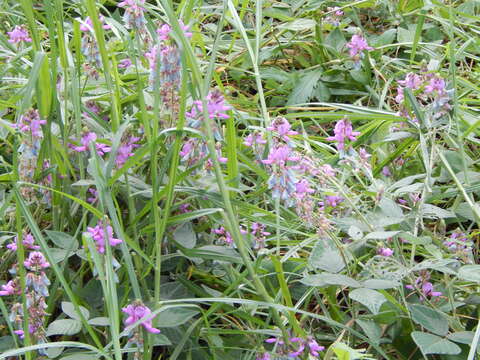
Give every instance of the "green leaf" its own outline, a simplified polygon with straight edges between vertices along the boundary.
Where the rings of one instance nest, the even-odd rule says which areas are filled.
[[[387,301],[384,295],[377,291],[370,289],[364,288],[360,288],[354,290],[349,293],[349,297],[354,300],[360,303],[369,309],[375,315],[379,313],[382,304]]]
[[[49,324],[46,332],[46,336],[59,335],[74,335],[80,332],[82,326],[80,321],[71,319],[59,319],[61,320],[56,320]]]
[[[425,5],[424,4],[423,0],[400,0],[398,4],[398,11],[401,13],[407,13],[421,8]]]
[[[198,310],[190,308],[184,308],[176,307],[174,308],[169,308],[161,312],[155,317],[154,321],[157,326],[161,328],[176,327],[185,323],[200,312]]]
[[[411,335],[415,342],[418,346],[424,355],[431,354],[436,354],[455,355],[461,353],[461,348],[454,343],[448,340],[435,335],[430,334],[421,332],[412,332]]]
[[[78,249],[78,241],[74,238],[66,233],[55,231],[46,230],[45,232],[47,233],[48,237],[52,240],[54,244],[63,249],[69,250],[73,250],[73,251]]]
[[[65,301],[61,303],[62,311],[71,318],[76,320],[80,320],[80,318],[77,313],[75,309],[73,304],[70,302],[65,302]],[[90,315],[89,311],[85,308],[83,306],[79,306],[80,310],[82,313],[85,319],[88,320]]]
[[[345,262],[340,252],[333,241],[329,238],[320,238],[314,247],[309,258],[309,264],[314,268],[318,268],[332,273],[336,273],[341,271],[345,266]]]
[[[90,360],[94,357],[92,353],[74,353],[76,354],[71,354],[63,357],[59,360]]]
[[[152,345],[159,346],[165,346],[172,345],[171,341],[163,334],[159,333],[161,334],[154,334],[152,337]]]
[[[464,280],[476,282],[480,283],[480,265],[463,265],[458,271],[458,277]]]
[[[174,240],[184,247],[187,248],[191,249],[195,247],[197,238],[195,232],[193,231],[193,227],[191,223],[187,222],[176,229],[174,233],[173,232],[173,236]]]
[[[1,337],[0,338],[0,352],[15,348],[15,344],[14,340],[12,336],[3,336]]]
[[[316,23],[314,20],[303,18],[284,24],[281,25],[277,28],[284,29],[295,31],[300,31],[312,29],[315,27]]]
[[[402,284],[397,281],[393,280],[375,279],[370,279],[363,282],[363,287],[370,289],[386,289],[395,288],[401,286],[401,285]]]
[[[431,308],[423,305],[413,304],[408,307],[410,311],[413,321],[428,330],[436,334],[441,336],[445,336],[448,332],[449,325],[448,324],[448,319],[445,314]]]
[[[382,330],[380,326],[375,321],[371,320],[365,320],[357,319],[356,322],[362,329],[365,334],[372,341],[378,345],[382,336]]]
[[[401,231],[377,231],[367,234],[365,237],[366,240],[371,239],[375,239],[382,240],[390,238],[398,234]]]
[[[323,73],[319,70],[311,71],[303,74],[297,82],[288,99],[287,104],[289,105],[305,103],[313,96],[314,90],[318,84],[320,78]]]
[[[311,286],[319,286],[321,287],[330,285],[334,285],[354,287],[360,287],[361,285],[359,282],[347,276],[339,274],[323,273],[322,274],[312,275],[308,275],[304,277],[301,281],[303,284]]]
[[[96,317],[89,320],[88,321],[89,324],[95,326],[109,326],[110,324],[110,319],[106,317]]]

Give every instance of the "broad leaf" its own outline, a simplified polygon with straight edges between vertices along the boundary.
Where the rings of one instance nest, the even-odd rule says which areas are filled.
[[[448,320],[445,314],[431,308],[423,305],[414,304],[409,306],[409,309],[412,316],[412,320],[426,329],[438,335],[445,336],[448,332],[449,325],[448,324]]]
[[[411,335],[415,342],[418,346],[424,355],[431,354],[436,354],[455,355],[461,353],[461,348],[454,343],[448,340],[435,335],[430,334],[421,332],[412,332]]]
[[[349,293],[349,297],[354,300],[360,303],[369,309],[375,315],[379,313],[382,304],[387,301],[384,295],[377,291],[370,289],[364,288],[360,288],[354,290]]]

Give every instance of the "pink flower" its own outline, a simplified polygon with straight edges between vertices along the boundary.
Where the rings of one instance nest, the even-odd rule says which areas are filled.
[[[233,239],[230,233],[222,226],[222,227],[215,229],[212,230],[212,232],[218,235],[221,235],[220,240],[224,242],[229,245],[233,244]]]
[[[169,35],[172,30],[171,26],[167,24],[163,24],[158,30],[157,28],[157,33],[159,36],[160,40],[166,41],[169,37]]]
[[[127,140],[120,145],[117,151],[116,164],[118,168],[122,167],[128,159],[130,157],[134,155],[133,149],[140,147],[138,146],[141,146],[135,143],[141,138],[137,137],[129,137]]]
[[[7,284],[2,285],[2,289],[0,292],[0,296],[16,295],[20,295],[21,293],[21,289],[19,285],[14,280],[10,280]]]
[[[91,186],[88,190],[89,193],[91,194],[90,197],[87,198],[87,202],[91,204],[95,203],[98,199],[99,194],[97,190],[92,187]]]
[[[353,35],[351,41],[346,45],[349,49],[349,54],[351,58],[352,58],[356,61],[358,61],[361,56],[363,55],[363,51],[366,50],[373,50],[373,48],[369,46],[368,46],[367,42],[363,36],[361,35],[355,34],[357,35]]]
[[[408,88],[415,90],[420,88],[423,82],[422,78],[418,75],[413,73],[408,73],[406,76],[405,80],[398,81],[399,84]]]
[[[121,68],[125,69],[131,66],[132,65],[132,61],[130,59],[126,58],[127,59],[123,59],[119,62],[118,67]]]
[[[136,301],[121,309],[125,313],[129,316],[124,320],[124,325],[128,326],[132,325],[143,318],[148,317],[148,319],[142,321],[141,324],[145,329],[147,331],[151,333],[156,334],[160,333],[160,330],[152,326],[152,319],[149,315],[152,313],[150,309],[138,301]]]
[[[431,79],[429,83],[425,88],[425,93],[431,93],[435,91],[436,91],[440,94],[442,94],[445,92],[445,88],[446,84],[445,85],[445,80],[436,76]]]
[[[87,227],[87,232],[91,235],[92,239],[96,242],[96,246],[99,253],[103,254],[105,251],[105,247],[106,243],[104,226],[102,221],[99,221],[95,227]],[[110,246],[116,246],[123,242],[122,240],[113,237],[113,229],[110,225],[106,225],[105,227],[108,239]]]
[[[389,257],[393,255],[394,251],[392,249],[388,248],[385,248],[383,247],[378,249],[377,253],[382,256]]]
[[[256,132],[251,134],[250,134],[246,137],[244,141],[244,145],[248,147],[252,147],[257,144],[266,144],[267,141],[266,141],[260,133]]]
[[[337,146],[336,144],[338,150],[345,150],[345,141],[348,140],[352,141],[356,141],[356,136],[360,135],[360,132],[353,131],[352,124],[346,119],[342,119],[337,122],[334,129],[334,136],[327,137],[327,140],[332,141],[337,141]]]
[[[97,137],[96,133],[91,132],[87,132],[82,136],[81,141],[82,146],[76,146],[72,144],[69,144],[69,147],[73,150],[77,152],[84,152],[89,151],[89,145],[92,141],[93,142],[95,143],[95,147],[98,155],[102,156],[111,151],[110,147],[104,144],[100,143],[96,143]]]
[[[42,253],[38,251],[34,251],[30,253],[28,258],[24,262],[24,266],[33,271],[37,271],[50,267],[50,265]]]
[[[35,245],[34,244],[34,238],[31,234],[27,234],[23,237],[22,242],[25,248],[31,250],[39,250],[41,246]],[[6,245],[7,248],[12,251],[16,251],[17,249],[17,239],[15,236],[15,240],[11,243]]]
[[[404,98],[404,90],[403,88],[399,86],[397,89],[397,96],[395,97],[395,101],[399,104],[403,102]]]
[[[94,31],[93,23],[90,17],[88,17],[84,20],[86,21],[80,25],[80,30],[84,32],[85,32],[89,31],[93,33]],[[105,30],[111,29],[111,26],[103,23],[106,21],[104,17],[100,15],[99,19],[102,26]]]
[[[288,143],[289,141],[289,137],[298,134],[298,132],[296,131],[291,130],[291,126],[287,119],[286,119],[282,117],[278,117],[273,121],[272,126],[268,127],[267,130],[275,132],[279,135],[280,139],[281,138]]]
[[[48,121],[40,119],[40,115],[38,111],[39,110],[31,109],[24,114],[19,120],[18,124],[14,124],[13,126],[23,133],[27,134],[28,132],[34,139],[38,139],[43,138],[43,135],[41,125],[45,125]]]
[[[22,42],[32,42],[32,40],[29,36],[28,31],[25,26],[26,25],[23,25],[19,26],[15,26],[15,28],[11,31],[6,33],[10,36],[8,42],[14,44],[16,44]]]
[[[285,166],[288,161],[299,161],[299,157],[292,154],[290,146],[284,145],[276,148],[272,149],[268,156],[268,158],[264,160],[262,160],[262,163],[270,165],[275,164],[282,166]]]
[[[306,179],[302,179],[302,180],[296,183],[296,197],[299,199],[303,199],[307,194],[311,194],[315,192],[315,190],[310,187],[310,183]]]
[[[126,23],[127,27],[134,28],[142,30],[146,23],[144,15],[145,8],[143,6],[146,0],[125,0],[117,4],[117,6],[125,8],[125,12],[123,18],[124,22]]]

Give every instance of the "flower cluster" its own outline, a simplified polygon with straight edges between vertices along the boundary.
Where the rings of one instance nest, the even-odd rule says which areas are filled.
[[[340,25],[341,19],[344,14],[344,12],[338,7],[327,7],[327,12],[328,16],[326,17],[324,21],[336,27]]]
[[[124,0],[117,4],[117,6],[125,10],[123,17],[123,21],[125,22],[127,28],[137,29],[135,30],[143,31],[146,24],[146,20],[144,16],[145,8],[142,6],[145,4],[145,0]]]
[[[336,146],[339,151],[343,153],[346,149],[347,151],[349,146],[347,145],[349,141],[355,141],[360,134],[360,132],[353,131],[352,123],[345,118],[338,121],[334,128],[334,136],[327,137],[327,140],[336,142]]]
[[[122,240],[113,237],[113,229],[110,225],[102,223],[104,221],[99,221],[95,227],[87,227],[87,233],[91,235],[92,239],[96,242],[96,246],[99,253],[103,254],[105,251],[105,247],[107,243],[111,246],[116,246],[123,242]]]
[[[213,164],[211,159],[207,159],[209,152],[205,140],[197,138],[188,138],[185,141],[180,152],[181,160],[189,166],[193,166],[205,160],[205,169],[210,170]],[[214,120],[229,118],[225,112],[231,108],[227,105],[223,96],[217,89],[208,94],[206,101],[206,111],[210,119]],[[204,119],[204,111],[202,101],[194,101],[191,109],[186,114],[188,122],[188,126],[195,129],[202,129],[205,124]],[[221,144],[222,136],[218,127],[214,124],[213,131],[216,140],[218,141],[216,145],[217,156],[220,163],[227,163],[227,158],[222,156],[221,149]]]
[[[69,144],[68,146],[73,150],[77,152],[88,152],[90,149],[90,143],[93,143],[95,145],[96,151],[99,156],[102,156],[111,151],[111,148],[105,144],[97,142],[97,136],[94,132],[86,131],[83,135],[80,141],[80,145]]]
[[[99,48],[94,36],[94,30],[93,23],[90,17],[87,17],[84,22],[81,22],[80,29],[83,33],[81,41],[81,51],[88,63],[97,67],[101,69],[102,63]],[[109,24],[104,24],[105,20],[103,16],[100,16],[99,19],[102,25],[103,29],[107,30],[112,28]]]
[[[356,68],[360,66],[360,61],[364,56],[364,51],[374,50],[369,46],[365,38],[360,34],[354,34],[351,39],[346,45],[349,50],[349,55],[354,62]]]
[[[399,105],[399,115],[407,118],[415,122],[419,122],[417,118],[409,113],[405,100],[405,89],[410,89],[415,97],[418,103],[426,111],[431,112],[432,119],[437,119],[448,113],[451,109],[450,101],[452,96],[452,90],[447,90],[445,80],[438,74],[429,71],[425,68],[421,68],[420,74],[412,73],[408,73],[404,80],[399,80],[395,100]]]
[[[127,328],[130,327],[137,322],[141,320],[140,325],[148,332],[154,334],[160,333],[160,330],[152,326],[152,321],[153,319],[151,310],[139,300],[136,300],[122,309],[122,312],[128,315],[124,322],[125,326],[129,332],[129,338],[127,346],[129,346],[133,344],[137,346],[137,352],[134,356],[135,360],[140,358],[140,349],[143,349],[143,335],[139,325],[131,329]]]
[[[29,36],[28,30],[27,29],[25,25],[22,25],[18,26],[18,25],[11,31],[6,33],[10,36],[8,42],[14,44],[18,44],[22,42],[32,42],[32,40]]]
[[[133,149],[134,151],[134,149],[139,147],[140,145],[136,143],[141,139],[139,137],[127,136],[122,142],[117,151],[116,162],[116,166],[119,168],[123,166],[128,159],[130,157],[134,155]]]
[[[34,239],[32,235],[28,233],[23,236],[22,242],[25,250],[29,255],[24,261],[23,265],[27,271],[25,278],[25,288],[26,306],[27,314],[25,315],[22,303],[16,302],[12,304],[9,319],[14,326],[18,329],[14,331],[22,340],[25,336],[23,328],[24,318],[26,316],[28,320],[28,331],[30,335],[30,339],[37,343],[42,343],[46,342],[44,323],[47,309],[46,298],[49,294],[48,289],[50,282],[45,272],[50,266],[42,252],[38,251],[39,247],[34,244]],[[22,290],[20,286],[20,279],[16,277],[0,287],[0,296],[18,296],[22,294]],[[8,244],[7,248],[12,251],[16,251],[18,244],[17,237],[15,243]],[[10,271],[11,275],[17,275],[19,265],[15,264]],[[42,355],[45,352],[41,351]]]
[[[410,290],[416,290],[420,292],[420,300],[425,300],[426,298],[437,297],[442,295],[442,293],[434,290],[433,284],[429,281],[430,279],[430,273],[427,271],[421,271],[419,276],[416,279],[413,285],[406,285],[405,287]]]
[[[280,337],[275,337],[267,339],[265,342],[270,344],[274,344],[275,355],[288,356],[288,358],[297,359],[303,358],[304,355],[309,355],[309,358],[318,359],[320,355],[319,352],[323,351],[325,348],[319,345],[315,339],[311,336],[304,338],[296,337],[292,337],[288,338],[288,344]],[[257,360],[267,360],[272,359],[269,353],[265,353],[265,352],[256,357]]]
[[[212,233],[219,235],[218,241],[223,244],[229,245],[233,245],[233,239],[230,233],[222,226],[221,227],[214,229],[212,229]]]
[[[18,149],[19,157],[19,175],[20,181],[34,183],[38,183],[42,185],[50,185],[51,181],[51,176],[46,176],[38,180],[36,174],[39,168],[38,164],[41,145],[41,141],[43,138],[42,125],[47,124],[46,120],[41,119],[38,110],[31,109],[21,116],[17,124],[11,125],[15,128],[19,130],[22,135],[21,139],[21,143]],[[33,201],[37,199],[37,194],[42,195],[42,201],[49,206],[50,202],[50,194],[48,190],[37,190],[28,186],[22,186],[21,191],[26,200]],[[49,169],[49,162],[45,158],[42,171]]]
[[[457,256],[466,262],[472,262],[472,250],[473,246],[472,241],[469,240],[466,234],[460,231],[454,231],[447,240],[443,241],[443,245],[447,247],[449,251]]]
[[[255,222],[251,224],[250,231],[245,230],[241,228],[241,233],[245,235],[249,235],[252,237],[253,243],[253,248],[256,249],[261,249],[265,247],[265,243],[267,235],[268,237],[272,233],[265,231],[266,226],[262,224]]]

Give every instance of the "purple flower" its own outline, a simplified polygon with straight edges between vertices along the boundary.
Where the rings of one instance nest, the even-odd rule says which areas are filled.
[[[391,249],[387,247],[382,247],[378,249],[377,253],[382,256],[389,257],[393,255],[394,251]]]
[[[188,209],[192,206],[188,203],[184,203],[179,206],[179,209],[180,213],[188,213],[192,211],[192,210]]]
[[[368,45],[366,40],[362,35],[356,34],[354,36],[353,34],[351,41],[346,45],[349,49],[349,54],[352,59],[356,62],[358,62],[363,55],[363,51],[368,50],[373,50],[373,48],[369,46]]]
[[[431,79],[429,83],[425,88],[425,93],[431,93],[435,91],[436,91],[440,94],[444,94],[446,85],[444,79],[436,76]]]
[[[168,40],[170,33],[172,30],[171,26],[167,24],[163,24],[158,30],[157,28],[157,33],[159,36],[160,40],[164,41]]]
[[[130,137],[120,145],[117,151],[116,164],[118,168],[122,167],[128,159],[130,157],[134,155],[133,150],[141,145],[136,144],[136,142],[141,139],[138,137]]]
[[[310,354],[315,357],[318,357],[319,355],[318,351],[322,351],[326,348],[324,346],[320,346],[313,337],[309,336],[308,338],[307,336],[307,345],[309,349]]]
[[[214,91],[209,93],[206,99],[207,101],[207,112],[211,119],[220,118],[226,119],[230,117],[224,112],[231,109],[231,107],[225,104],[225,99],[222,94],[218,91]],[[196,119],[200,116],[201,118],[203,114],[203,103],[199,100],[195,100],[193,104],[191,111],[186,113],[187,118]]]
[[[132,61],[128,58],[124,59],[123,59],[119,62],[118,67],[121,68],[125,69],[131,66],[132,65]]]
[[[124,325],[129,326],[146,317],[150,317],[140,323],[145,329],[147,331],[151,333],[156,334],[160,333],[160,330],[152,326],[152,319],[149,315],[152,313],[150,309],[139,301],[136,301],[121,309],[125,313],[129,316],[124,320]]]
[[[92,195],[88,195],[91,196],[87,198],[87,202],[91,204],[96,203],[94,202],[98,201],[99,194],[97,190],[95,188],[91,187],[88,190],[88,192]]]
[[[327,140],[329,141],[333,141],[337,142],[337,150],[345,150],[345,141],[348,140],[352,141],[356,141],[356,136],[360,135],[360,132],[353,131],[352,124],[346,119],[342,119],[337,122],[334,129],[334,136],[328,137]]]
[[[248,147],[252,147],[257,144],[266,144],[267,142],[260,133],[256,132],[250,134],[245,138],[244,143],[244,145]]]
[[[271,360],[271,357],[269,353],[263,352],[265,353],[259,354],[256,356],[256,360]]]
[[[392,175],[388,167],[389,166],[384,166],[382,169],[382,174],[387,177],[390,177]]]
[[[146,21],[144,15],[145,8],[143,6],[146,0],[125,0],[117,4],[118,7],[122,7],[126,10],[123,16],[123,19],[127,27],[142,30],[145,25],[146,25]]]
[[[11,280],[6,283],[7,284],[2,285],[2,290],[0,290],[0,296],[16,295],[20,295],[21,293],[21,289],[18,283],[14,280]]]
[[[332,166],[328,164],[325,164],[321,166],[321,169],[324,175],[327,176],[331,177],[335,176],[336,172],[336,171]]]
[[[108,146],[104,144],[100,143],[96,143],[97,137],[97,135],[93,132],[85,132],[81,139],[81,146],[76,146],[72,144],[69,144],[69,147],[73,150],[77,152],[85,152],[89,151],[89,145],[92,141],[95,145],[95,147],[98,155],[102,156],[106,153],[110,152],[111,148]]]
[[[80,25],[80,30],[84,32],[94,32],[93,23],[90,17],[88,17],[84,20],[86,21]],[[100,15],[99,19],[102,26],[105,30],[111,29],[111,26],[103,23],[106,21],[104,17]]]
[[[292,153],[291,149],[288,145],[284,145],[272,149],[268,156],[269,157],[261,162],[264,164],[272,165],[285,166],[289,160],[295,162],[300,160],[299,157]]]
[[[29,36],[28,31],[25,25],[20,25],[22,26],[15,26],[15,28],[11,31],[6,33],[10,36],[8,42],[13,44],[17,44],[21,42],[32,42],[32,40]]]
[[[271,126],[266,129],[275,133],[284,141],[288,143],[290,141],[289,137],[298,134],[298,132],[296,131],[291,130],[291,126],[287,119],[286,119],[282,117],[278,117],[273,121],[272,126]]]
[[[39,250],[41,246],[35,245],[34,244],[34,237],[29,233],[23,237],[22,242],[25,248],[29,250]],[[17,237],[15,237],[15,240],[11,243],[6,245],[7,248],[12,251],[16,251],[17,249]]]
[[[87,227],[87,232],[91,235],[92,239],[96,242],[96,246],[99,253],[103,254],[105,251],[106,240],[105,237],[105,229],[107,234],[109,245],[111,246],[115,246],[123,242],[122,240],[113,237],[113,230],[110,225],[106,225],[104,230],[104,225],[102,221],[99,221],[95,227]]]
[[[219,240],[226,243],[228,245],[234,244],[233,243],[233,239],[230,233],[222,226],[222,227],[216,229],[212,229],[212,232],[218,235],[222,235],[221,236]]]
[[[18,123],[12,126],[16,128],[23,133],[31,135],[33,139],[38,139],[43,138],[43,135],[41,125],[45,125],[47,123],[46,120],[40,119],[39,111],[35,109],[31,109],[24,114],[20,119]]]
[[[38,251],[34,251],[30,253],[28,258],[24,262],[24,266],[33,271],[39,271],[46,268],[50,267],[50,265],[42,253]]]
[[[402,80],[398,81],[399,84],[405,87],[409,88],[413,90],[419,89],[422,85],[423,81],[422,77],[416,74],[412,73],[408,73],[406,76],[405,80]]]
[[[442,295],[442,292],[434,291],[433,284],[429,281],[430,277],[430,273],[427,271],[421,271],[419,278],[418,276],[413,285],[407,285],[405,286],[407,289],[414,290],[416,289],[421,292],[420,300],[424,300],[427,297],[437,297]]]
[[[310,184],[308,180],[304,179],[301,180],[295,184],[296,186],[296,197],[299,199],[303,199],[307,194],[311,194],[315,192],[315,190],[310,187]]]
[[[330,14],[325,18],[325,22],[329,23],[334,26],[339,26],[340,24],[341,17],[345,14],[344,13],[339,7],[328,7],[327,10]]]
[[[332,207],[336,207],[337,206],[342,202],[345,200],[342,197],[334,195],[327,195],[325,198],[326,204]]]

